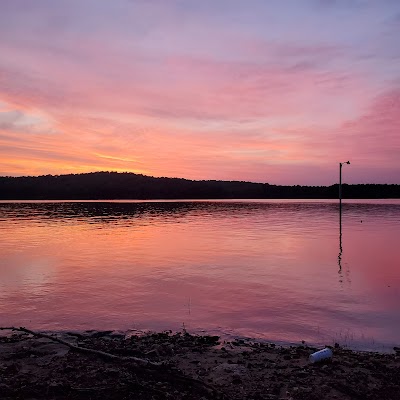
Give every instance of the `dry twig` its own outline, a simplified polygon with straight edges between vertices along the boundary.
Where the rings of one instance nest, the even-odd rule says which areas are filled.
[[[9,330],[22,332],[38,337],[45,338],[57,342],[66,346],[70,348],[71,350],[79,352],[84,353],[94,354],[107,359],[115,360],[128,361],[132,361],[139,365],[155,367],[159,367],[165,364],[159,363],[153,362],[147,359],[140,358],[131,356],[120,356],[116,355],[106,352],[92,349],[84,347],[77,346],[70,343],[57,337],[33,331],[23,327],[0,327],[0,330]]]
[[[129,361],[139,366],[146,367],[150,367],[156,375],[157,375],[168,380],[174,380],[178,382],[189,384],[194,387],[200,388],[210,394],[212,393],[218,397],[225,398],[225,396],[212,386],[195,378],[193,378],[184,374],[180,371],[172,369],[166,370],[160,367],[166,366],[166,363],[162,362],[153,362],[147,359],[130,356],[119,356],[106,352],[78,346],[70,343],[55,336],[33,331],[24,327],[12,327],[0,327],[0,330],[9,330],[29,334],[35,337],[44,338],[64,345],[77,352],[97,355],[103,358],[116,361]]]

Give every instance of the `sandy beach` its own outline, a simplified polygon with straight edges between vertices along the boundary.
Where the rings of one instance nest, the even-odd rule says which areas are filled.
[[[22,332],[10,332],[0,338],[0,399],[192,399],[310,399],[398,399],[400,387],[400,360],[397,347],[392,354],[357,352],[333,346],[333,359],[313,364],[309,362],[308,356],[318,349],[304,345],[284,347],[269,343],[261,343],[248,340],[224,341],[215,336],[198,336],[183,332],[174,333],[169,332],[126,335],[114,332],[87,331],[51,334],[72,345],[72,348],[44,337],[35,336]],[[74,346],[95,350],[91,353],[77,350]],[[137,363],[135,359],[148,360],[148,364]],[[112,356],[103,356],[102,351]]]

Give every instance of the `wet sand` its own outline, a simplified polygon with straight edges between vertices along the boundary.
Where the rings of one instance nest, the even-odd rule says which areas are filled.
[[[294,400],[335,399],[400,399],[400,348],[390,354],[351,351],[340,347],[333,347],[333,359],[311,365],[308,359],[309,355],[318,349],[304,345],[283,347],[270,343],[261,343],[248,340],[220,341],[218,337],[190,335],[186,332],[174,333],[170,332],[139,334],[128,337],[114,332],[87,331],[79,333],[65,333],[56,335],[74,345],[118,355],[119,359],[108,359],[96,354],[81,353],[48,339],[17,332],[0,337],[0,399],[196,399],[201,400],[221,398],[226,399],[290,399]],[[157,367],[138,365],[123,357],[137,357],[163,363]]]

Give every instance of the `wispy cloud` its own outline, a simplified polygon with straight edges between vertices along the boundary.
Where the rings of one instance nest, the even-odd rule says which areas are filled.
[[[3,2],[1,6],[0,65],[0,174],[58,173],[97,170],[123,170],[200,179],[210,178],[255,180],[276,183],[332,183],[336,181],[336,163],[343,158],[355,160],[346,177],[355,182],[369,179],[399,181],[398,151],[400,74],[398,70],[398,48],[396,40],[400,32],[395,16],[400,14],[400,4],[396,2],[293,0],[285,8],[281,2],[193,2],[129,1],[113,2],[88,0],[84,2],[39,0],[33,5],[21,0]]]
[[[0,111],[0,131],[10,131],[18,133],[35,133],[54,134],[58,132],[51,126],[51,122],[46,120],[42,115],[33,113],[29,113],[23,112],[19,110]]]

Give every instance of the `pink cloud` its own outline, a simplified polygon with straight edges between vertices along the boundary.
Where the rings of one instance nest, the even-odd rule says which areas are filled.
[[[63,133],[56,139],[39,134],[22,137],[16,133],[8,133],[8,138],[0,138],[3,165],[3,169],[10,165],[10,160],[31,160],[27,165],[27,172],[34,163],[37,173],[51,172],[55,173],[97,170],[127,170],[147,173],[158,176],[182,176],[194,179],[236,179],[262,181],[285,184],[331,184],[337,182],[337,163],[349,159],[353,162],[345,173],[345,182],[385,181],[385,176],[397,180],[398,160],[399,141],[397,134],[399,125],[398,92],[394,91],[378,97],[362,116],[325,131],[313,126],[285,128],[277,127],[263,130],[263,122],[234,124],[231,131],[222,124],[218,129],[191,127],[169,119],[156,121],[145,118],[141,121],[134,118],[125,122],[112,118],[78,116],[74,118],[60,117],[55,128]],[[79,136],[79,147],[75,142]]]
[[[24,116],[40,115],[40,119],[24,125],[16,120],[3,122],[0,140],[0,173],[56,173],[102,169],[140,171],[154,175],[178,176],[199,179],[238,179],[297,184],[311,183],[330,184],[337,180],[337,162],[350,159],[355,163],[346,172],[346,178],[355,182],[370,179],[398,181],[399,119],[399,95],[393,84],[371,75],[371,71],[359,63],[352,47],[323,40],[308,43],[292,40],[278,42],[246,32],[233,33],[226,27],[211,26],[207,33],[199,21],[186,25],[191,38],[181,37],[178,11],[171,11],[150,29],[140,23],[133,34],[127,24],[133,16],[133,10],[125,6],[121,26],[115,27],[102,16],[92,16],[76,27],[69,13],[61,23],[61,30],[51,17],[48,27],[37,14],[26,26],[36,26],[34,36],[25,35],[18,31],[0,40],[3,55],[0,65],[0,101],[4,101],[24,120]],[[139,8],[149,17],[154,7],[143,4]],[[48,41],[49,32],[60,33]],[[194,40],[197,46],[193,51],[188,47]],[[47,137],[46,132],[58,132],[54,137]]]

